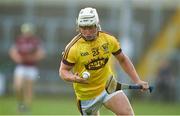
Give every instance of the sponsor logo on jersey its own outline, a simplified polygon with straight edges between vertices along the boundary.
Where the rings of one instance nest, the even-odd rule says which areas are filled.
[[[83,52],[79,54],[81,54],[81,56],[86,56],[90,54],[87,52]]]
[[[85,66],[87,70],[97,70],[105,66],[108,61],[108,58],[100,58],[98,57],[97,59],[93,59],[87,64]]]

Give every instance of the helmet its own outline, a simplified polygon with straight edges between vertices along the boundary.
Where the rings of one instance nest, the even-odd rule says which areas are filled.
[[[99,19],[98,14],[96,10],[96,9],[90,7],[86,7],[88,8],[81,9],[79,13],[78,20],[77,18],[77,23],[78,27],[81,26],[90,26],[95,25],[100,29]]]
[[[24,34],[34,34],[35,31],[33,25],[28,23],[24,23],[21,27],[21,32]]]

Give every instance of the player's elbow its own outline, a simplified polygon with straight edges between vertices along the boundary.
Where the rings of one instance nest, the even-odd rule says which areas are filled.
[[[65,65],[61,62],[59,70],[59,74],[60,78],[66,81],[69,81],[71,76],[71,71],[70,73],[71,67],[69,67]]]
[[[62,70],[60,66],[59,73],[59,77],[64,80],[66,80],[64,74],[63,70]]]
[[[64,78],[62,76],[62,72],[60,68],[59,71],[59,77],[62,78]]]

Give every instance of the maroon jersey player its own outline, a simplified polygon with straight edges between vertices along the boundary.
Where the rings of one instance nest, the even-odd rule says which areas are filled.
[[[9,54],[11,58],[17,65],[14,72],[14,88],[15,90],[18,103],[18,112],[28,112],[31,105],[33,93],[33,84],[34,80],[36,80],[38,76],[38,69],[36,66],[37,62],[44,58],[45,54],[45,52],[42,46],[40,39],[34,35],[34,31],[31,24],[23,24],[21,28],[21,30],[22,34],[18,37],[17,38],[15,42],[12,46],[9,51]]]
[[[36,53],[41,46],[41,42],[40,42],[39,38],[35,37],[37,36],[31,35],[23,35],[19,36],[16,40],[15,46],[19,55],[20,55],[22,62],[21,60],[21,64],[28,65],[34,65],[36,64],[38,60],[36,56]]]

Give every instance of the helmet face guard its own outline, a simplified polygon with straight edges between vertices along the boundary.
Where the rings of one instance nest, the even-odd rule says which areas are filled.
[[[92,25],[94,26],[81,26],[79,27],[79,31],[84,38],[86,40],[90,40],[88,41],[94,40],[97,36],[98,30],[96,26],[97,25]]]
[[[79,27],[93,26],[95,25],[98,30],[102,30],[101,29],[99,22],[99,19],[96,9],[90,7],[86,7],[88,8],[81,9],[79,13],[79,15],[77,21],[78,31],[79,29]],[[95,37],[96,39],[97,33],[96,31],[96,35],[88,36],[84,37],[88,40],[93,40]]]
[[[94,40],[94,38],[95,40],[97,36],[97,32],[92,35],[87,35],[87,36],[82,34],[82,36],[83,36],[85,40],[90,41]]]

